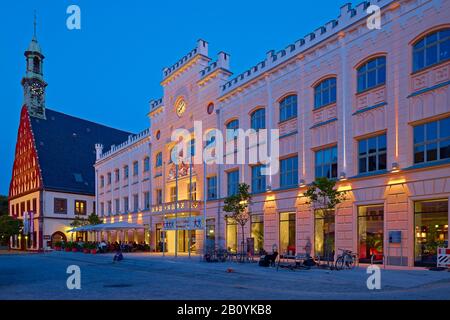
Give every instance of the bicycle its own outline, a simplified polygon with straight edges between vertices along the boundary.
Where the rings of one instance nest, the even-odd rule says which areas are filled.
[[[355,266],[357,257],[355,253],[354,254],[351,250],[343,249],[337,249],[343,252],[339,255],[338,256],[335,263],[335,269],[338,270],[342,270],[345,268],[349,269],[353,269]]]

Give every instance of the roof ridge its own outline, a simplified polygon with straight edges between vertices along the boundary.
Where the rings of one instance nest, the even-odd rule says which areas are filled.
[[[49,111],[63,115],[69,117],[79,120],[91,123],[95,125],[101,126],[106,128],[115,130],[120,131],[127,134],[136,135],[136,133],[129,131],[116,128],[111,126],[96,122],[76,116],[75,116],[52,109],[46,107],[46,110]]]

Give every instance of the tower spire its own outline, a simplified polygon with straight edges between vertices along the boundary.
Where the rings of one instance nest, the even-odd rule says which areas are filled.
[[[37,23],[36,10],[34,10],[34,21],[33,26],[34,24],[34,30],[33,37],[36,38],[36,29]]]
[[[39,45],[36,37],[37,29],[37,19],[36,10],[34,10],[33,29],[33,37],[25,53],[26,61],[26,73],[21,82],[24,90],[24,105],[26,105],[31,116],[45,119],[45,89],[47,84],[44,80],[43,66],[44,56]]]

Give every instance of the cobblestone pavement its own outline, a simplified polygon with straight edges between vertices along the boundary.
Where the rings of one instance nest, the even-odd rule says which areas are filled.
[[[285,269],[263,268],[254,263],[206,263],[201,261],[200,257],[164,257],[146,254],[125,254],[125,259],[118,263],[112,264],[112,254],[94,255],[80,253],[53,252],[41,254],[16,254],[0,255],[0,299],[196,299],[200,300],[217,299],[261,299],[265,300],[292,299],[431,299],[450,299],[450,272],[444,271],[412,270],[381,270],[381,290],[368,290],[366,283],[368,275],[363,267],[352,270],[334,271],[316,269],[291,271]],[[81,270],[81,290],[69,290],[65,284],[69,275],[65,272],[70,265],[78,265]],[[229,267],[234,272],[226,272]]]

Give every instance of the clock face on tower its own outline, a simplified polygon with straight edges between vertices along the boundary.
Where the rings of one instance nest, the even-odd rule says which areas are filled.
[[[34,96],[41,97],[44,91],[43,85],[41,83],[37,82],[32,82],[30,88],[31,94]]]
[[[180,98],[177,102],[175,108],[176,108],[176,112],[179,117],[181,117],[182,116],[186,109],[186,103],[184,99],[182,98]]]

